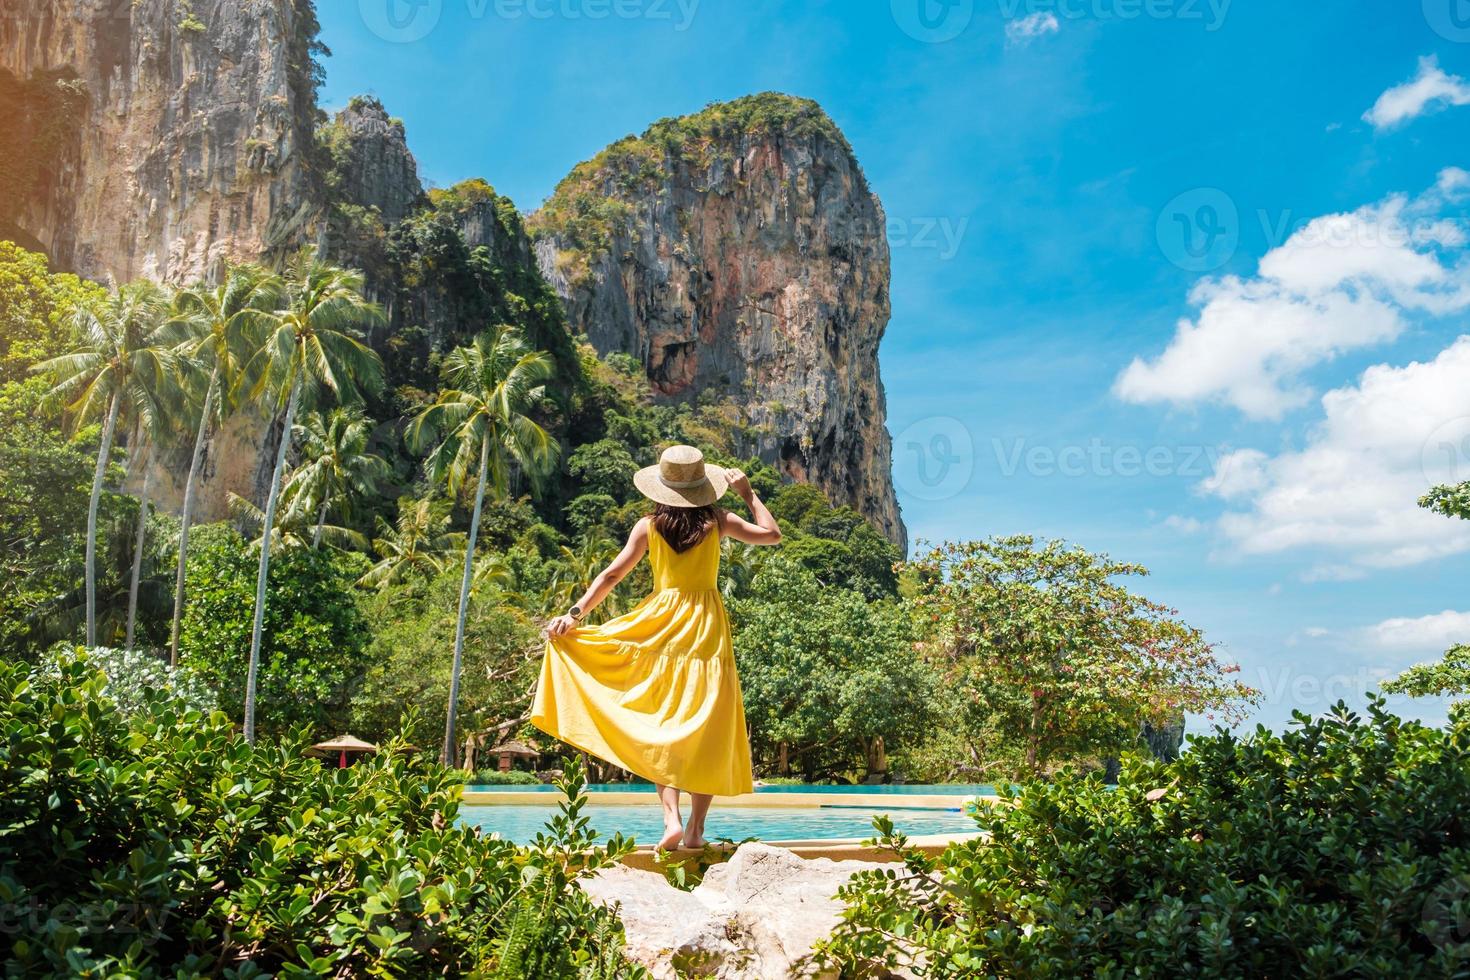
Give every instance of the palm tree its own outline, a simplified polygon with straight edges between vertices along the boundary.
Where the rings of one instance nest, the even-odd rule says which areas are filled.
[[[474,554],[487,486],[504,495],[514,466],[537,482],[558,456],[558,445],[529,415],[545,396],[544,381],[551,376],[554,361],[546,352],[532,351],[515,328],[503,325],[476,338],[472,345],[455,349],[445,359],[442,371],[446,387],[439,392],[437,400],[418,415],[407,431],[409,447],[422,451],[438,440],[429,453],[428,470],[432,481],[446,480],[452,492],[458,494],[471,478],[475,481],[475,501],[467,539],[457,621],[443,751],[445,765],[456,765],[455,725],[467,611],[474,568]]]
[[[315,530],[312,546],[319,546],[329,510],[335,507],[350,517],[352,497],[375,493],[378,482],[391,476],[390,466],[382,457],[367,450],[373,424],[358,408],[338,406],[327,413],[310,413],[302,424],[295,425],[295,437],[302,447],[305,462],[293,471],[284,490],[288,519],[295,519],[300,514],[314,512]]]
[[[379,537],[374,540],[373,546],[380,559],[359,581],[359,585],[384,590],[397,586],[417,576],[432,577],[443,570],[447,553],[464,547],[466,535],[460,532],[449,532],[450,508],[447,503],[429,498],[423,498],[401,506],[395,527],[378,517]]]
[[[281,283],[258,266],[246,265],[229,270],[217,285],[200,284],[181,291],[175,299],[176,315],[172,324],[184,335],[179,349],[186,365],[194,369],[191,378],[199,382],[199,411],[181,515],[170,643],[170,664],[177,667],[180,630],[184,605],[188,542],[204,450],[212,430],[227,418],[235,406],[233,395],[241,379],[243,366],[251,359],[254,330],[262,324],[262,312],[272,307]]]
[[[256,378],[253,394],[269,393],[284,410],[282,429],[262,523],[264,543],[260,549],[256,599],[248,665],[244,715],[244,734],[249,743],[255,739],[255,701],[271,549],[267,540],[275,526],[275,517],[298,407],[302,397],[327,388],[339,401],[356,398],[360,387],[374,391],[382,385],[382,365],[377,355],[353,335],[356,329],[382,320],[379,307],[362,298],[363,278],[360,272],[346,270],[320,261],[314,249],[305,249],[298,255],[285,276],[282,308],[267,314],[267,328],[259,350],[245,368],[245,376]]]
[[[264,511],[246,498],[230,491],[227,501],[231,517],[238,523],[242,532],[252,535],[251,549],[257,548],[268,538],[272,552],[278,552],[282,549],[316,548],[323,544],[341,550],[368,551],[370,546],[368,538],[356,529],[330,524],[315,524],[306,512],[291,513],[289,509],[278,509],[269,537],[262,533],[264,528]],[[286,486],[291,483],[288,475]]]
[[[161,328],[167,316],[167,294],[151,283],[134,283],[115,289],[104,302],[79,307],[72,322],[80,344],[75,350],[35,366],[32,370],[50,375],[54,385],[48,397],[65,402],[76,426],[100,419],[103,425],[89,503],[85,552],[85,634],[87,647],[97,645],[96,589],[96,540],[100,497],[120,415],[126,411],[150,424],[160,413],[158,397],[173,369],[173,353],[161,340]]]

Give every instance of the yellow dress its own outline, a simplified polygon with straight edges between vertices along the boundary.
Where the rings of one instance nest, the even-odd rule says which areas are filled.
[[[546,733],[653,782],[695,793],[733,795],[753,790],[747,729],[727,616],[717,586],[720,547],[717,529],[683,553],[675,552],[650,523],[648,553],[654,577],[654,591],[632,611],[599,626],[585,625],[548,641],[530,721]]]

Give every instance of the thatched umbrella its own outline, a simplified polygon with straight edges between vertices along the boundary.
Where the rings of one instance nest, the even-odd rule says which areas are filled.
[[[339,769],[347,766],[349,753],[358,754],[375,754],[378,750],[376,745],[363,741],[347,734],[343,734],[333,739],[313,745],[312,749],[326,755],[335,752],[339,753]]]
[[[510,768],[512,758],[524,758],[537,759],[540,755],[539,751],[518,740],[508,740],[490,750],[491,754],[497,756],[499,761],[499,767],[503,772]]]

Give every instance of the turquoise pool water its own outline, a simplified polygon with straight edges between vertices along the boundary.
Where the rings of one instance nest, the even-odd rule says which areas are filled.
[[[705,833],[710,840],[729,838],[736,841],[749,837],[771,840],[861,838],[874,836],[872,818],[883,810],[865,807],[825,806],[809,808],[716,807],[710,816]],[[555,812],[549,805],[514,805],[462,806],[461,819],[468,824],[518,843],[530,842]],[[589,805],[585,811],[592,827],[604,839],[617,831],[642,843],[652,843],[662,835],[661,809],[656,805]],[[888,812],[897,828],[910,836],[974,832],[978,827],[973,819],[959,810],[897,809]]]
[[[923,795],[928,794],[957,796],[994,795],[995,787],[989,784],[913,784],[891,785],[843,785],[798,784],[761,786],[755,788],[757,793],[811,793],[897,795]],[[467,785],[466,790],[481,792],[557,792],[556,787],[544,784],[524,785],[498,785]],[[586,787],[587,793],[612,792],[624,792],[645,790],[652,793],[652,785],[641,783],[617,783],[613,784],[591,784]]]

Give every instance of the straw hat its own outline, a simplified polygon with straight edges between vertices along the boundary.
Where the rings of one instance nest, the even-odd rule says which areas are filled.
[[[696,447],[677,445],[664,450],[657,465],[641,469],[634,474],[634,484],[641,493],[657,503],[680,507],[700,507],[712,504],[723,496],[728,488],[728,480],[724,468],[716,467],[706,470],[703,455]]]

